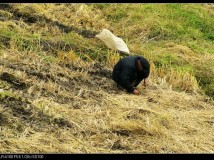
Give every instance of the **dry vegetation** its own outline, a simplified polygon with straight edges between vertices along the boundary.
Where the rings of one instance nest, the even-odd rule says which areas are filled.
[[[211,97],[204,94],[195,75],[199,65],[207,68],[205,77],[209,71],[211,79],[214,74],[213,68],[214,60],[211,50],[202,48],[201,54],[197,54],[197,50],[181,43],[167,41],[160,45],[156,44],[149,36],[151,34],[152,24],[149,18],[145,19],[145,26],[141,28],[134,22],[135,27],[126,28],[130,19],[123,21],[123,30],[118,26],[122,24],[113,23],[106,14],[107,9],[117,11],[117,5],[54,4],[12,4],[12,5],[0,7],[0,15],[4,18],[0,22],[0,135],[0,147],[1,153],[214,153],[214,103]],[[151,61],[151,72],[148,87],[138,86],[143,95],[139,96],[128,94],[123,90],[118,89],[115,83],[110,78],[113,65],[120,59],[119,54],[109,50],[97,39],[92,37],[103,28],[109,28],[124,38],[132,51],[136,53],[141,53]],[[133,16],[134,21],[139,14],[124,13],[120,9],[121,13],[115,13],[115,17],[123,15]],[[174,64],[189,64],[195,68],[181,67],[173,67]],[[125,4],[122,8],[131,9],[138,6]],[[140,32],[142,37],[136,37]],[[132,34],[135,41],[132,43]],[[154,13],[152,19],[158,13]],[[210,42],[206,46],[212,46]],[[142,46],[142,39],[145,40]]]

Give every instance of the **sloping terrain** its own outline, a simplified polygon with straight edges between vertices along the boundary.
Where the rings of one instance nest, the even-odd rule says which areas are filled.
[[[105,17],[106,7],[115,11],[116,5],[55,4],[18,4],[8,5],[1,5],[0,12],[2,17],[0,31],[0,131],[0,147],[1,153],[214,153],[214,103],[211,97],[204,94],[194,75],[201,71],[197,67],[197,62],[203,65],[205,76],[209,71],[211,79],[213,75],[213,48],[209,48],[207,55],[204,48],[193,50],[174,41],[165,43],[163,48],[159,45],[145,46],[144,54],[151,62],[151,74],[147,88],[139,84],[139,89],[143,94],[139,96],[128,94],[119,88],[111,79],[112,67],[121,56],[116,52],[108,50],[104,44],[93,36],[103,28],[115,29],[120,32],[116,26],[111,26],[112,21]],[[172,63],[189,63],[194,66],[194,72],[188,68],[174,69]],[[134,51],[141,53],[141,49],[137,48],[138,41],[135,46],[129,47]],[[166,65],[170,56],[170,68]],[[200,49],[203,54],[194,54]],[[207,46],[211,46],[212,42],[208,41]],[[95,17],[87,17],[88,13]],[[149,41],[149,35],[144,35]],[[153,54],[154,46],[157,52]],[[213,93],[211,88],[208,93]],[[119,12],[113,16],[119,16]],[[68,18],[61,20],[63,16]]]

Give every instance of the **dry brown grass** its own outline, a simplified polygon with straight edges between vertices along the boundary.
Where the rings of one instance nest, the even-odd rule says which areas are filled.
[[[22,13],[29,14],[38,15],[42,15],[54,21],[59,21],[59,22],[69,26],[75,26],[81,28],[90,29],[92,28],[96,30],[101,30],[104,28],[108,28],[109,26],[103,18],[102,16],[102,12],[97,9],[98,10],[93,10],[89,5],[83,4],[74,4],[76,3],[68,5],[66,4],[55,5],[53,4],[14,4],[13,7],[16,11],[17,10]],[[69,13],[73,12],[72,13],[72,14]]]
[[[1,65],[1,72],[7,72],[11,73],[24,82],[28,82],[30,86],[26,91],[18,90],[9,87],[10,97],[14,96],[18,97],[27,98],[31,105],[31,118],[21,119],[26,113],[21,113],[22,116],[12,116],[13,110],[6,106],[5,101],[0,103],[1,116],[4,121],[1,120],[1,135],[2,139],[0,143],[1,153],[213,153],[213,136],[214,128],[213,123],[214,117],[213,102],[198,94],[181,92],[177,92],[172,89],[163,81],[158,84],[154,83],[154,79],[150,77],[149,85],[146,89],[140,85],[139,88],[142,92],[141,96],[131,95],[117,89],[115,83],[110,79],[101,76],[100,79],[96,79],[96,74],[92,75],[88,72],[94,68],[87,67],[85,71],[73,70],[55,64],[46,71],[44,70],[47,66],[47,62],[36,57],[33,62],[28,60],[29,56],[20,58],[19,54],[14,56],[19,59],[20,64],[28,62],[28,67],[32,67],[35,64],[40,64],[36,68],[44,73],[49,73],[57,79],[58,72],[65,76],[60,79],[73,84],[72,88],[67,88],[56,80],[43,80],[38,77],[27,75],[17,67],[16,69],[7,68],[9,63],[14,61],[13,58],[14,52],[9,54],[11,55],[4,58],[4,66]],[[48,118],[40,121],[40,114]],[[7,88],[2,87],[1,96]],[[73,78],[73,82],[69,82],[68,77]],[[2,86],[5,81],[0,81]]]
[[[57,27],[38,23],[28,24],[19,19],[19,24],[12,21],[1,22],[1,31],[10,30],[20,34],[11,40],[9,48],[4,47],[0,48],[0,74],[7,73],[14,76],[15,83],[10,83],[6,80],[0,79],[0,153],[7,153],[214,153],[214,103],[210,98],[200,94],[197,82],[190,72],[176,70],[171,68],[164,69],[155,67],[154,63],[151,63],[151,73],[149,80],[148,87],[138,86],[143,95],[137,96],[128,94],[123,90],[119,90],[110,78],[112,68],[121,56],[110,50],[106,53],[105,67],[88,56],[95,50],[82,54],[88,55],[87,62],[81,59],[75,50],[65,51],[58,50],[51,61],[46,57],[50,51],[44,51],[38,43],[38,50],[28,49],[24,50],[19,49],[20,44],[15,41],[22,37],[28,37],[29,30],[35,36],[46,34],[53,36],[53,40],[58,41],[63,33]],[[93,10],[90,5],[80,4],[62,5],[46,4],[14,4],[13,8],[23,13],[35,15],[41,15],[64,24],[77,26],[81,28],[99,30],[103,28],[112,28],[111,23],[106,21],[99,10]],[[188,47],[173,43],[169,43],[152,52],[146,51],[139,45],[149,40],[144,38],[148,35],[153,24],[151,19],[145,19],[145,25],[148,30],[141,29],[141,24],[134,26],[126,26],[128,19],[113,29],[116,33],[124,36],[130,50],[142,54],[151,61],[157,56],[166,52],[185,61],[196,63],[200,60],[200,64],[207,64],[208,60],[212,65],[213,55],[203,55],[198,56]],[[79,48],[93,48],[89,45],[102,48],[102,44],[95,39],[84,39],[81,35],[71,33],[67,36],[77,43]],[[140,33],[138,38],[128,39],[127,32],[133,34]],[[18,82],[26,84],[27,88],[19,88]],[[8,17],[12,16],[4,12]]]

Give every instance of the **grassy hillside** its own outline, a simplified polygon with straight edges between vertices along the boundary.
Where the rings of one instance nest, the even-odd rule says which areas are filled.
[[[206,4],[8,4],[0,4],[0,133],[1,138],[0,145],[1,153],[148,153],[213,153],[214,139],[214,104],[213,100],[214,94],[214,6]],[[100,32],[103,28],[107,28],[124,40],[132,53],[142,55],[151,62],[151,71],[148,87],[138,86],[143,95],[137,96],[129,94],[122,90],[118,90],[115,83],[110,78],[113,66],[122,56],[106,47],[95,35]]]

